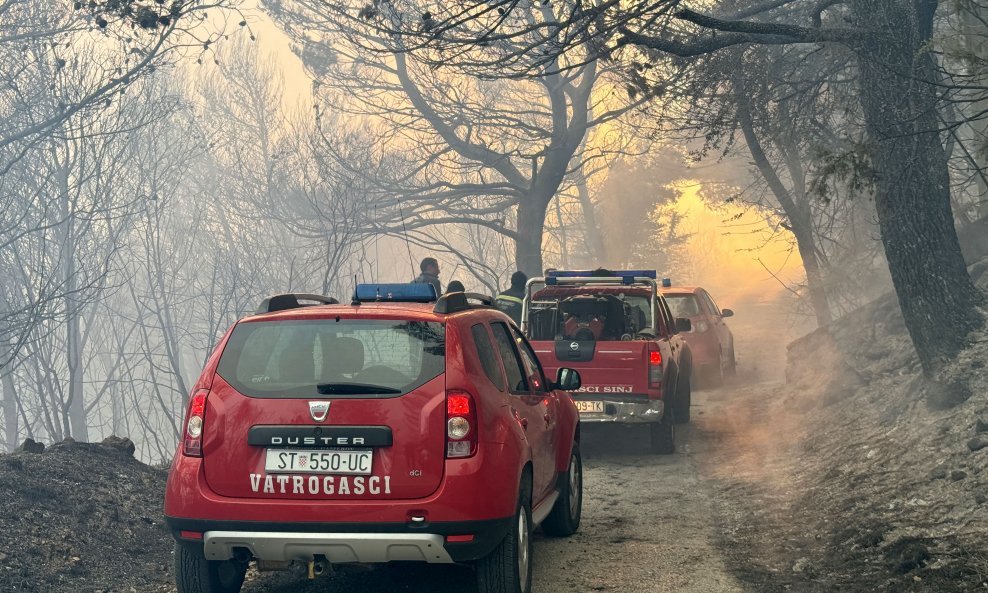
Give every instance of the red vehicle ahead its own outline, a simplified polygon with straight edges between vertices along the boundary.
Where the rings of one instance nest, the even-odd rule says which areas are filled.
[[[531,532],[540,523],[547,534],[565,536],[578,530],[583,504],[578,412],[566,390],[580,387],[578,372],[561,368],[553,381],[547,380],[532,349],[511,321],[484,297],[454,293],[438,299],[431,285],[360,285],[349,306],[316,295],[281,295],[265,300],[260,313],[237,322],[215,349],[193,391],[182,442],[174,458],[165,495],[165,517],[176,539],[176,576],[179,593],[239,592],[248,563],[253,559],[261,570],[286,569],[294,562],[307,564],[310,577],[327,570],[329,563],[411,561],[434,563],[474,562],[481,592],[528,592],[531,584]],[[319,301],[318,306],[300,306],[299,299]],[[467,303],[475,298],[485,299],[480,306]]]
[[[547,371],[569,365],[580,372],[583,385],[574,397],[583,423],[641,423],[649,426],[652,450],[664,455],[675,451],[674,424],[688,422],[690,417],[692,357],[689,348],[679,332],[690,330],[690,320],[673,318],[663,297],[657,293],[656,271],[551,271],[544,277],[529,280],[523,308],[523,327]]]
[[[660,291],[675,316],[690,319],[692,327],[690,331],[683,334],[692,352],[697,373],[704,384],[716,387],[723,383],[724,377],[735,375],[736,365],[733,334],[723,319],[734,316],[732,309],[720,309],[706,290],[699,287],[673,287],[667,278]]]

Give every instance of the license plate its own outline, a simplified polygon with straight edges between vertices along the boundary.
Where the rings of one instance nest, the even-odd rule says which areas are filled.
[[[583,413],[604,413],[604,403],[601,401],[577,401],[575,402],[578,412]]]
[[[265,471],[272,473],[299,473],[371,475],[372,467],[373,450],[302,450],[266,449]]]

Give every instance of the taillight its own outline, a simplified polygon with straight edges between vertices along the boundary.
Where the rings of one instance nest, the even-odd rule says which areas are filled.
[[[446,454],[447,458],[464,458],[472,456],[476,451],[478,436],[475,405],[470,394],[462,391],[448,391],[446,398],[447,437],[446,441],[447,447]]]
[[[190,401],[189,408],[185,425],[183,445],[183,453],[186,456],[197,457],[202,457],[202,438],[204,427],[204,421],[206,401],[208,394],[208,390],[200,390],[195,393]]]
[[[649,387],[655,389],[661,388],[663,374],[662,363],[662,356],[660,351],[656,350],[651,350],[649,353],[649,367],[648,371],[649,383]]]

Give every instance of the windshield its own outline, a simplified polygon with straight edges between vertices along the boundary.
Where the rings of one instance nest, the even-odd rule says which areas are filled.
[[[243,323],[235,328],[219,362],[218,374],[240,392],[251,397],[312,397],[323,395],[338,397],[393,397],[413,390],[445,371],[445,329],[442,323],[400,320],[328,319],[322,320],[255,322]]]

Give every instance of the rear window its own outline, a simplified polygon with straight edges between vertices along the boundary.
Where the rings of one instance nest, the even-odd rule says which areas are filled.
[[[666,294],[665,298],[674,317],[681,318],[685,318],[697,316],[701,314],[699,301],[694,294]]]
[[[445,327],[442,323],[399,320],[337,319],[320,320],[253,322],[239,324],[234,330],[220,360],[217,373],[243,395],[265,398],[346,397],[396,397],[415,389],[445,372]]]
[[[589,292],[558,296],[545,296],[536,294],[531,302],[527,333],[530,340],[558,340],[603,341],[632,340],[642,332],[652,327],[651,301],[650,296],[618,292]]]

